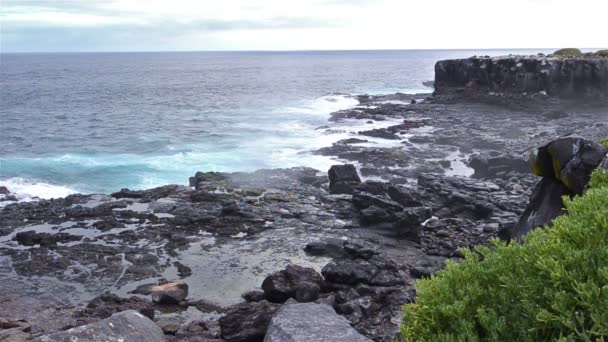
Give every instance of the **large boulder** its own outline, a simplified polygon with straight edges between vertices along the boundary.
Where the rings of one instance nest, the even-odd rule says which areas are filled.
[[[350,164],[343,165],[334,165],[329,169],[328,174],[330,182],[329,187],[330,193],[335,194],[352,194],[355,187],[361,183],[361,180],[354,165]]]
[[[264,342],[370,342],[371,340],[357,332],[349,323],[345,318],[337,314],[332,307],[322,304],[305,303],[303,304],[291,304],[283,306],[272,320],[269,326]]]
[[[262,286],[266,299],[272,302],[278,303],[282,303],[290,298],[294,298],[300,302],[307,302],[316,300],[323,283],[323,278],[318,272],[311,268],[303,267],[296,265],[288,265],[286,269],[272,274],[263,281]]]
[[[263,300],[258,302],[251,302],[238,304],[230,308],[226,314],[219,319],[222,338],[229,342],[250,342],[263,341],[265,335],[269,324],[272,318],[278,309],[280,305]]]
[[[592,171],[599,166],[603,158],[605,158],[608,150],[598,143],[578,136],[569,136],[557,139],[537,149],[535,153],[531,156],[531,164],[533,172],[539,176],[555,178],[559,180],[572,192],[576,194],[581,194],[589,180]]]
[[[110,317],[97,322],[35,338],[33,341],[38,342],[78,342],[101,341],[112,341],[135,342],[145,341],[148,342],[161,342],[166,340],[161,329],[152,321],[138,312],[133,310],[127,310],[113,315]]]
[[[596,142],[577,136],[567,136],[552,141],[536,150],[532,155],[530,159],[531,168],[535,174],[543,177],[531,194],[528,205],[517,224],[510,228],[500,232],[500,237],[507,240],[514,239],[520,239],[526,234],[535,228],[549,224],[557,217],[562,214],[564,205],[562,197],[582,194],[586,187],[592,173],[597,167],[601,166],[608,153],[608,149]]]
[[[505,232],[501,232],[501,237],[508,239],[519,239],[535,228],[543,226],[552,222],[557,217],[562,214],[564,205],[562,197],[572,195],[568,188],[559,181],[552,178],[543,178],[536,186],[531,194],[529,204],[525,211],[520,218],[517,224]]]

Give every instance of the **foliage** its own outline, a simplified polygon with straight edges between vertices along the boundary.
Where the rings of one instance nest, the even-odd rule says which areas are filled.
[[[608,57],[608,49],[606,50],[600,50],[595,53],[597,55],[601,57]]]
[[[461,263],[449,262],[446,269],[437,273],[433,278],[417,281],[417,302],[405,306],[401,332],[406,341],[523,341],[574,340],[587,341],[608,339],[608,236],[608,174],[601,169],[593,173],[589,188],[584,195],[564,200],[568,212],[554,221],[552,226],[532,231],[525,239],[524,244],[502,242],[494,239],[492,248],[482,247],[463,251],[465,258]]]
[[[595,189],[600,188],[604,188],[602,187],[608,188],[608,171],[605,170],[601,168],[599,168],[593,172],[592,175],[591,179],[587,185],[588,188],[593,188]]]
[[[601,140],[598,142],[605,147],[608,148],[608,138],[605,138]]]
[[[553,55],[558,56],[580,56],[583,54],[580,49],[574,48],[563,48],[565,49],[561,49],[554,52]]]

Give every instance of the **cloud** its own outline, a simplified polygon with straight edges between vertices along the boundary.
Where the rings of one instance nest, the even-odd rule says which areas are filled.
[[[297,1],[275,0],[76,0],[0,0],[2,28],[1,47],[3,51],[191,50],[294,49],[496,48],[505,47],[555,47],[564,46],[599,47],[608,45],[604,32],[604,13],[608,12],[608,4],[603,0],[579,0],[578,6],[569,6],[569,0],[512,0],[507,3],[489,0],[444,0],[422,1],[384,0],[315,0]]]

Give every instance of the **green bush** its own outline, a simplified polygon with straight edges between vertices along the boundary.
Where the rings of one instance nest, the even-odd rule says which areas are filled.
[[[598,142],[605,147],[608,148],[608,138],[605,138],[601,140]]]
[[[581,52],[581,50],[574,48],[563,48],[565,49],[561,49],[554,52],[553,55],[560,56],[580,56],[584,53]]]
[[[608,172],[598,170],[593,173],[590,186],[584,195],[564,200],[568,213],[556,219],[551,227],[535,230],[526,237],[523,244],[501,242],[494,239],[492,248],[482,247],[463,251],[465,257],[461,263],[449,262],[445,270],[439,272],[432,278],[417,281],[417,302],[405,306],[401,331],[405,341],[593,341],[608,340]]]
[[[600,50],[595,53],[597,55],[603,57],[608,57],[608,49],[606,50]]]
[[[595,189],[604,187],[608,188],[608,173],[607,171],[600,168],[599,168],[593,172],[592,177],[587,186],[589,189],[593,188]]]

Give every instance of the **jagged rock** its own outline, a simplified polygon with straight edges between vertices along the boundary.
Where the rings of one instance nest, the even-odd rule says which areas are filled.
[[[7,187],[3,186],[0,186],[0,195],[9,195],[10,193],[10,192]]]
[[[138,312],[133,310],[127,310],[113,315],[110,317],[98,322],[38,337],[32,340],[36,342],[68,342],[103,341],[115,341],[134,342],[138,341],[155,342],[162,342],[166,340],[162,331],[155,323]]]
[[[407,208],[403,211],[397,214],[397,221],[395,225],[396,232],[398,236],[406,238],[410,240],[419,242],[421,238],[423,228],[422,224],[433,215],[431,208],[425,207],[413,207],[411,208]]]
[[[271,302],[282,303],[290,298],[294,298],[301,302],[307,302],[316,300],[323,283],[323,279],[321,275],[313,269],[294,265],[288,265],[286,269],[272,274],[265,279],[262,284],[262,289],[264,290],[265,298]]]
[[[150,301],[139,297],[134,296],[127,298],[121,298],[114,294],[102,294],[89,302],[85,308],[77,313],[80,322],[93,322],[107,318],[114,314],[122,311],[131,310],[137,311],[150,319],[154,319],[154,307]]]
[[[326,265],[322,270],[322,274],[326,281],[330,283],[352,285],[363,283],[368,285],[387,286],[396,285],[405,283],[405,279],[399,270],[397,265],[391,259],[384,255],[376,254],[366,259],[360,258],[354,259],[346,258],[333,261]]]
[[[30,338],[32,328],[30,324],[25,321],[21,320],[13,320],[5,319],[0,317],[0,341],[5,342],[19,342],[29,340]]]
[[[547,177],[551,177],[559,180],[571,191],[576,194],[581,194],[590,178],[591,172],[599,166],[602,160],[608,152],[608,149],[596,142],[577,136],[569,136],[554,140],[538,149],[531,159],[532,169],[536,175]]]
[[[353,192],[353,188],[360,184],[361,180],[354,165],[350,164],[346,164],[344,165],[334,165],[329,169],[328,174],[330,183],[329,187],[330,193],[335,194],[350,194]]]
[[[150,289],[151,294],[153,302],[161,304],[177,304],[186,299],[188,295],[188,284],[181,282],[171,282],[164,284],[155,286]]]
[[[551,96],[567,98],[575,98],[608,99],[608,60],[600,57],[590,58],[530,56],[507,56],[505,57],[475,57],[464,59],[443,60],[436,63],[435,68],[435,95],[454,93],[465,94],[485,94],[489,92],[519,94],[526,93],[530,94],[543,92]]]
[[[27,246],[32,246],[36,245],[45,246],[51,246],[55,245],[59,242],[63,242],[78,241],[83,238],[80,236],[71,235],[66,233],[51,234],[49,233],[38,233],[34,231],[26,231],[17,233],[13,239],[22,245]]]
[[[502,234],[502,237],[508,239],[519,239],[526,234],[535,228],[548,224],[563,213],[563,203],[562,196],[571,196],[572,194],[561,182],[553,178],[545,177],[536,186],[530,198],[528,207],[521,217],[517,224],[510,230]]]
[[[347,320],[339,315],[330,306],[322,304],[304,303],[306,304],[296,304],[284,305],[277,313],[270,323],[264,342],[365,342],[371,340],[360,334],[356,330],[352,328]]]
[[[264,300],[259,302],[243,303],[235,305],[229,309],[225,316],[221,317],[219,320],[221,331],[221,337],[229,342],[248,342],[263,341],[271,319],[279,308],[279,304],[275,304]]]
[[[250,302],[258,302],[265,299],[265,293],[262,291],[253,290],[255,291],[249,291],[242,294],[241,296],[245,301]]]
[[[511,172],[524,173],[530,173],[529,163],[526,159],[517,156],[504,154],[500,155],[477,154],[470,157],[468,162],[470,167],[474,169],[474,173],[472,177],[477,178],[498,178],[500,174],[505,175]]]

